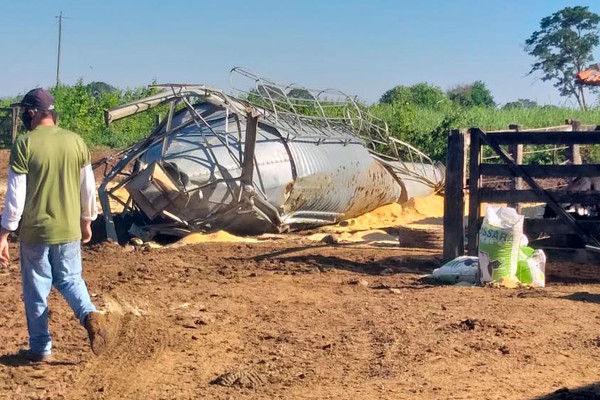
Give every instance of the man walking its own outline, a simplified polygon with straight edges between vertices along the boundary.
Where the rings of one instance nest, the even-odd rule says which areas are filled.
[[[5,206],[2,216],[0,235],[0,258],[9,261],[8,235],[21,223],[19,237],[23,295],[29,336],[30,349],[19,352],[21,357],[34,362],[50,361],[52,346],[48,324],[48,311],[47,298],[53,285],[64,297],[80,322],[87,329],[93,353],[100,354],[107,349],[108,341],[107,326],[105,316],[97,311],[91,300],[82,275],[81,242],[88,243],[92,238],[91,223],[96,217],[95,183],[90,161],[90,154],[83,140],[77,134],[57,127],[53,96],[44,89],[36,88],[27,93],[21,102],[12,106],[20,106],[22,122],[29,132],[17,139],[11,150]]]

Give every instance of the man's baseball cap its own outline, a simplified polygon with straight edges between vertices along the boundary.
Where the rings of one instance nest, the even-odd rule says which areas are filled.
[[[25,108],[32,108],[32,109],[48,111],[54,110],[54,97],[46,90],[42,88],[37,88],[29,91],[23,98],[20,102],[12,104],[13,107],[17,106]]]

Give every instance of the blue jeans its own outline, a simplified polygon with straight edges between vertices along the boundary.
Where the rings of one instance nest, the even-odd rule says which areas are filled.
[[[22,278],[23,293],[29,337],[29,343],[32,352],[43,355],[50,354],[52,346],[50,334],[48,327],[48,311],[47,298],[51,290],[52,284],[61,293],[83,326],[87,314],[97,310],[92,303],[85,283],[82,277],[82,265],[80,241],[67,243],[53,245],[20,243],[20,259]]]

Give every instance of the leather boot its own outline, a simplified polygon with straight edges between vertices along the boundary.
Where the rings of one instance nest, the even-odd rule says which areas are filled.
[[[92,351],[95,355],[99,355],[103,353],[107,350],[109,342],[108,326],[105,315],[99,312],[91,312],[87,314],[85,322],[85,327],[88,333],[89,338]]]
[[[40,354],[32,352],[30,349],[22,349],[18,351],[17,357],[26,361],[37,363],[46,363],[52,360],[52,354]]]

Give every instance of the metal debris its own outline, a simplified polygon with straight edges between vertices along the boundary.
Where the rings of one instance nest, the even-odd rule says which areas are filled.
[[[370,115],[355,99],[333,90],[316,91],[294,85],[282,86],[258,77],[240,68],[233,68],[231,77],[241,77],[255,88],[247,92],[237,91],[235,96],[201,85],[171,84],[155,85],[161,92],[153,96],[106,111],[105,120],[109,123],[165,104],[169,109],[167,117],[147,138],[115,156],[116,165],[106,173],[99,192],[109,239],[118,240],[110,204],[111,199],[124,206],[124,213],[143,214],[145,223],[134,225],[135,234],[150,238],[159,232],[182,236],[190,232],[224,229],[237,233],[252,234],[295,230],[334,223],[363,214],[383,205],[433,193],[443,186],[444,168],[413,147],[390,136],[386,124]],[[130,197],[125,201],[114,193],[124,188]]]

